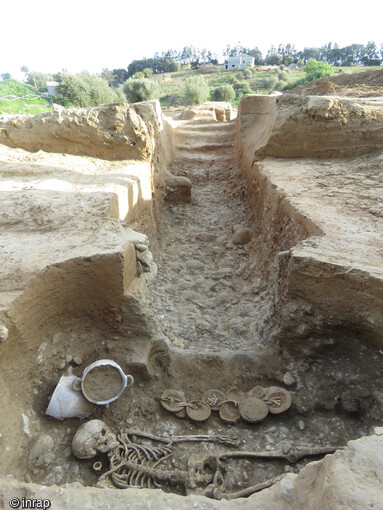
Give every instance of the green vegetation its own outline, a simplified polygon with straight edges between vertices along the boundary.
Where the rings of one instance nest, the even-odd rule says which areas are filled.
[[[196,75],[198,76],[192,76],[186,79],[185,84],[185,97],[188,102],[192,104],[199,104],[207,101],[210,95],[210,91],[209,86],[204,77]]]
[[[334,72],[333,67],[326,62],[319,62],[314,59],[309,59],[304,69],[306,76],[307,81],[312,81],[322,77],[331,76]]]
[[[294,88],[299,85],[304,85],[309,82],[323,77],[330,76],[334,73],[334,68],[326,62],[320,62],[310,58],[304,68],[305,76],[293,82],[285,83],[283,88],[277,88],[277,90],[288,90]],[[339,71],[343,71],[343,69],[339,69]]]
[[[99,75],[84,72],[77,74],[71,74],[64,70],[54,75],[31,71],[25,65],[21,69],[29,86],[12,80],[8,72],[1,74],[0,96],[11,94],[21,96],[27,94],[44,95],[47,81],[58,81],[60,97],[54,97],[53,102],[67,106],[85,107],[124,101],[134,102],[158,98],[163,108],[180,107],[203,102],[210,99],[217,100],[226,100],[237,106],[243,94],[261,93],[266,95],[274,90],[287,90],[324,76],[329,76],[335,72],[355,73],[365,71],[366,67],[380,69],[379,65],[383,60],[383,43],[379,48],[372,40],[366,45],[355,44],[341,48],[337,44],[329,43],[319,48],[306,47],[300,51],[290,44],[276,46],[271,46],[264,57],[257,47],[247,48],[240,45],[233,46],[227,45],[224,51],[225,58],[243,53],[254,57],[255,68],[249,65],[243,70],[224,71],[223,66],[218,64],[217,56],[206,49],[199,49],[188,45],[179,51],[171,49],[148,58],[132,61],[127,68],[112,69],[104,68]],[[27,102],[34,106],[26,107],[26,100],[7,102],[0,100],[0,112],[19,113],[38,113],[45,110],[49,103],[49,97],[45,96]],[[19,86],[25,89],[17,91]]]
[[[127,80],[123,86],[123,91],[128,101],[132,103],[137,102],[153,99],[158,97],[158,92],[157,88],[156,83],[145,78],[137,77],[136,78],[137,72],[135,76]]]
[[[113,89],[109,86],[107,81],[102,78],[98,75],[93,75],[85,71],[79,74],[73,75],[65,72],[55,75],[59,81],[59,93],[76,106],[83,107],[88,107],[117,102],[124,102],[125,98],[122,92],[118,89]]]
[[[236,97],[236,93],[232,85],[228,84],[224,85],[222,85],[213,89],[212,96],[213,101],[221,101],[230,102],[234,101],[235,97]]]
[[[0,113],[18,114],[19,113],[39,113],[46,112],[49,107],[50,109],[50,102],[48,98],[39,98],[28,97],[24,99],[10,100],[12,98],[3,98],[3,96],[17,96],[21,97],[29,95],[36,96],[37,93],[35,89],[29,85],[21,83],[13,79],[9,79],[4,81],[0,82]]]

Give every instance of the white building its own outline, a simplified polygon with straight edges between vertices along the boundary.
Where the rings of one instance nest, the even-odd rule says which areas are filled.
[[[226,70],[245,69],[246,65],[250,64],[251,67],[254,67],[254,57],[244,54],[240,54],[235,56],[229,57],[228,58],[227,62],[224,63],[224,70]]]

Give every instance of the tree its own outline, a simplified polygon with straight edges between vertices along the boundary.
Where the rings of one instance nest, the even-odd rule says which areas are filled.
[[[361,59],[363,64],[367,66],[375,66],[380,65],[381,61],[378,49],[374,41],[369,41],[366,46],[365,54]]]
[[[114,77],[114,86],[118,86],[123,84],[128,78],[129,77],[128,72],[126,69],[121,68],[119,69],[114,69],[113,68],[112,73]]]
[[[93,75],[87,72],[83,72],[79,74],[73,75],[66,72],[58,74],[60,84],[58,92],[76,106],[85,107],[96,106],[98,105],[124,101],[124,97],[120,91],[113,90],[104,79],[103,79],[98,75]]]
[[[123,90],[129,102],[133,103],[147,100],[157,98],[158,94],[157,88],[154,82],[144,78],[129,78],[123,86]]]
[[[3,81],[11,79],[11,74],[9,73],[4,73],[0,75]]]
[[[328,76],[332,75],[334,71],[331,65],[326,62],[319,62],[314,59],[309,59],[304,69],[306,76],[306,81],[312,81],[319,78]]]
[[[23,74],[24,72],[24,77],[25,81],[27,79],[27,75],[29,72],[29,68],[26,66],[22,66],[20,69]]]
[[[104,68],[101,73],[101,77],[111,86],[115,83],[114,82],[115,77],[112,71],[111,72],[108,68]]]
[[[144,68],[142,72],[143,72],[146,78],[148,78],[153,75],[153,69],[149,67],[145,68]]]
[[[249,82],[245,81],[241,81],[243,82],[238,82],[233,85],[233,89],[235,90],[236,96],[238,98],[245,94],[249,94],[253,93],[252,89],[250,87]]]
[[[265,62],[268,65],[273,65],[278,66],[282,64],[283,62],[283,58],[280,54],[276,53],[271,53],[267,55]]]
[[[199,104],[204,102],[208,100],[210,93],[209,87],[203,76],[192,76],[187,79],[185,83],[185,96],[188,102],[192,104]]]
[[[231,102],[235,100],[236,94],[234,89],[233,86],[232,86],[228,84],[224,84],[224,85],[214,88],[213,93],[213,101],[222,101]]]
[[[299,58],[307,62],[310,58],[318,60],[320,59],[321,52],[319,48],[310,47],[306,47],[302,50],[304,51],[299,52]]]
[[[258,48],[259,47],[256,47],[253,49],[244,48],[244,53],[246,53],[246,54],[254,57],[254,64],[256,65],[260,65],[264,64],[264,61],[262,53]]]
[[[27,75],[27,83],[28,83],[33,86],[38,90],[46,90],[46,82],[52,80],[53,76],[50,74],[39,72],[29,72]]]

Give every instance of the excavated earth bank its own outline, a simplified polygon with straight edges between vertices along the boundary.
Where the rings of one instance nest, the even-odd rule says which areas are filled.
[[[379,98],[365,100],[287,96],[244,96],[236,120],[226,104],[212,104],[164,116],[157,102],[109,106],[0,120],[1,261],[0,294],[1,407],[0,424],[1,459],[0,500],[6,508],[11,498],[50,498],[53,508],[177,508],[303,508],[380,508],[382,504],[383,447],[382,318],[383,298],[382,175],[383,109]],[[105,452],[85,461],[72,456],[71,441],[81,422],[75,418],[59,421],[44,414],[58,380],[70,366],[79,377],[87,365],[100,358],[114,359],[136,382],[108,407],[92,406],[92,418],[102,419],[115,433],[126,428],[165,439],[193,434],[230,439],[237,444],[202,442],[173,444],[173,455],[158,469],[185,477],[184,483],[164,480],[160,489],[103,489],[92,487],[109,466]],[[293,404],[286,413],[268,416],[262,423],[223,423],[215,412],[205,423],[175,417],[159,405],[164,389],[182,390],[189,403],[210,389],[247,391],[255,386],[288,388]],[[230,451],[283,452],[280,458],[231,457],[217,462],[216,457]],[[284,474],[273,486],[253,494],[240,491]],[[307,447],[311,453],[298,459],[287,455]],[[346,447],[321,459],[326,451]],[[101,462],[101,471],[93,470],[94,461]]]

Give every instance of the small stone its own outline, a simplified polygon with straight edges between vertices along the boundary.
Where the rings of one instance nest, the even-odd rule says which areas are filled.
[[[290,372],[286,372],[283,378],[283,382],[288,386],[292,385],[296,383],[296,381],[294,377]]]
[[[197,240],[199,240],[205,242],[211,242],[215,241],[216,237],[216,235],[211,233],[200,233],[195,236],[196,241]]]
[[[146,252],[136,252],[136,256],[138,260],[141,264],[142,265],[144,270],[145,270],[145,266],[148,267],[153,263],[153,258],[152,253],[148,250],[144,251]]]
[[[241,227],[236,230],[235,231],[232,239],[234,244],[242,245],[245,244],[249,243],[251,239],[251,232],[249,228],[245,227]]]
[[[148,245],[146,245],[142,243],[136,243],[134,246],[136,247],[134,248],[140,252],[144,252],[148,249]]]
[[[212,251],[218,255],[222,255],[226,251],[224,247],[222,246],[213,246],[212,249]]]
[[[186,262],[186,268],[189,269],[195,270],[202,269],[205,267],[203,263],[197,260],[190,260]]]
[[[195,301],[200,299],[201,297],[201,295],[195,292],[191,291],[185,291],[182,295],[183,299],[191,301]]]
[[[298,425],[299,430],[302,431],[305,429],[305,425],[303,421],[304,420],[299,420]]]
[[[63,360],[58,366],[59,369],[62,370],[65,368],[66,364],[65,360],[64,362]]]
[[[9,331],[8,333],[8,328],[4,325],[0,325],[0,342],[4,342],[8,337]]]
[[[223,245],[225,244],[227,240],[226,236],[222,235],[224,236],[221,236],[216,239],[216,243],[219,245]]]
[[[40,436],[32,446],[29,453],[28,460],[31,465],[36,468],[45,468],[49,466],[53,462],[55,457],[53,453],[54,445],[54,441],[52,437],[48,435]]]
[[[73,360],[74,364],[78,366],[82,364],[82,359],[81,357],[77,357],[77,356],[73,358]]]

